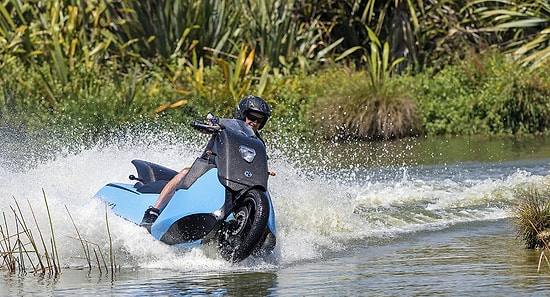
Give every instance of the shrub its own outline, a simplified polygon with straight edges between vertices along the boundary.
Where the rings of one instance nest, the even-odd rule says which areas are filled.
[[[419,82],[416,91],[416,96],[427,135],[480,135],[495,136],[537,134],[546,133],[550,127],[550,78],[545,70],[534,72],[522,67],[502,54],[494,53],[490,53],[483,55],[473,54],[459,64],[446,66],[443,70],[433,75],[426,73],[417,76]]]
[[[515,199],[516,203],[513,207],[514,217],[517,228],[518,237],[521,237],[524,241],[527,248],[531,249],[549,247],[547,245],[550,239],[550,193],[548,190],[542,191],[532,187],[527,187],[529,188],[517,190]]]
[[[417,136],[422,133],[421,124],[412,94],[404,90],[398,79],[388,80],[382,88],[374,89],[367,73],[361,71],[353,73],[349,73],[345,71],[333,71],[324,79],[330,87],[326,88],[326,94],[318,99],[316,107],[316,121],[321,126],[324,136],[328,138],[336,137],[341,138],[376,140],[386,140],[411,136]]]

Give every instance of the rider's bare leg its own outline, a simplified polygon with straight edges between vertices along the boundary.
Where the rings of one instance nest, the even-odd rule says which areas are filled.
[[[189,171],[189,167],[183,169],[177,174],[165,185],[163,189],[159,195],[155,204],[153,207],[162,211],[162,209],[166,206],[173,196],[178,186]]]

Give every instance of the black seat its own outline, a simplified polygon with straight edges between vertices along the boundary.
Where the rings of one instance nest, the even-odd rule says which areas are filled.
[[[151,194],[156,193],[154,194],[159,194],[168,182],[167,180],[160,180],[153,182],[144,184],[142,183],[136,183],[136,185],[135,186],[138,192],[146,194]]]

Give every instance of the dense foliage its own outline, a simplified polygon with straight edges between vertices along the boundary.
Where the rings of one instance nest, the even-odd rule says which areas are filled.
[[[548,73],[548,67],[541,69],[546,71],[533,72],[519,65],[501,54],[488,54],[481,56],[472,54],[467,59],[445,69],[432,76],[425,74],[416,76],[415,88],[419,88],[416,94],[426,132],[430,135],[480,135],[503,136],[538,134],[547,133],[550,126],[550,77]]]
[[[280,1],[254,0],[249,1],[99,0],[89,1],[67,0],[5,0],[0,8],[0,124],[21,125],[29,130],[47,126],[69,127],[96,136],[131,122],[186,122],[190,118],[214,112],[221,116],[231,116],[234,104],[244,95],[254,93],[266,98],[273,107],[275,120],[269,129],[290,130],[295,133],[308,132],[309,122],[322,129],[326,138],[387,139],[419,135],[462,134],[509,135],[546,133],[550,124],[548,109],[548,63],[550,7],[546,1],[535,0],[525,1],[426,1],[326,0]]]

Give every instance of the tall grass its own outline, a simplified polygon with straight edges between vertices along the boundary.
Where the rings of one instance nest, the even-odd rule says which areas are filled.
[[[29,226],[17,199],[14,198],[15,208],[10,206],[12,214],[11,225],[8,221],[9,216],[4,211],[2,214],[4,224],[0,224],[0,254],[2,261],[0,264],[0,269],[5,269],[10,273],[16,273],[20,275],[24,275],[30,273],[55,277],[62,273],[61,264],[57,246],[56,234],[54,231],[52,218],[45,192],[43,190],[43,196],[46,212],[48,216],[49,240],[42,231],[43,223],[38,221],[30,201],[28,203],[34,224],[34,229]],[[85,255],[85,259],[91,272],[92,268],[92,259],[95,258],[99,272],[103,274],[102,265],[108,273],[109,271],[106,260],[99,246],[82,238],[76,224],[69,213],[72,222],[77,234],[77,239],[82,245]],[[109,238],[110,267],[111,275],[114,279],[116,266],[110,231],[106,215],[107,230]],[[90,245],[94,254],[92,258],[90,251]],[[37,232],[39,240],[35,238]]]
[[[3,213],[4,225],[0,227],[0,234],[2,238],[0,242],[0,254],[4,260],[0,267],[5,267],[10,273],[27,274],[28,265],[32,267],[31,273],[43,274],[47,274],[51,276],[56,276],[61,273],[61,269],[55,241],[53,226],[50,221],[49,225],[52,236],[50,239],[50,247],[46,243],[30,203],[29,205],[40,239],[39,243],[35,240],[33,231],[27,224],[17,200],[14,197],[16,208],[11,207],[13,218],[15,233],[10,230],[6,215],[7,214]]]
[[[517,190],[515,200],[514,208],[513,208],[518,237],[522,238],[525,244],[526,248],[533,249],[542,249],[546,247],[550,248],[548,244],[550,241],[550,191],[546,190],[540,190],[534,187],[527,187],[527,188]]]
[[[422,133],[420,119],[411,93],[407,90],[401,88],[397,85],[392,85],[390,80],[393,70],[403,59],[391,60],[388,42],[382,44],[372,30],[368,29],[371,40],[370,56],[366,60],[366,71],[360,71],[347,73],[343,72],[330,79],[329,83],[332,88],[328,93],[318,100],[317,113],[317,121],[321,126],[325,136],[330,138],[335,136],[343,138],[377,140],[386,140],[418,135]]]
[[[544,260],[550,269],[550,261],[548,257],[550,254],[550,189],[548,184],[542,190],[532,186],[521,188],[516,191],[515,202],[513,206],[514,220],[518,237],[522,239],[527,249],[537,249],[541,250],[538,267],[539,273]]]

